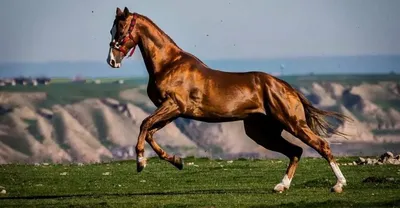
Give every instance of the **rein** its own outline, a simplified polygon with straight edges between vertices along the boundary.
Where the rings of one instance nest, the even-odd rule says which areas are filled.
[[[134,42],[134,45],[130,51],[130,53],[128,57],[131,57],[133,54],[135,50],[137,43],[134,39],[132,35],[132,32],[136,23],[137,15],[133,13],[133,17],[131,21],[130,26],[126,35],[122,37],[122,40],[120,41],[115,41],[115,39],[110,43],[110,47],[115,49],[123,53],[124,55],[125,56],[129,51],[125,46],[124,44],[128,41],[130,40]]]

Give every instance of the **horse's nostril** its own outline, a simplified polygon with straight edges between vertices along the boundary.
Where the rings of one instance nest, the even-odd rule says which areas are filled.
[[[113,60],[111,60],[111,65],[115,66],[113,65],[115,65],[115,61]]]

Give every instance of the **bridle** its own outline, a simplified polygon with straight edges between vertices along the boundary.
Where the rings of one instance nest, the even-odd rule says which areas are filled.
[[[132,35],[132,32],[136,23],[136,20],[138,16],[134,12],[127,34],[126,34],[120,38],[120,41],[116,41],[113,36],[113,39],[111,43],[110,41],[110,47],[119,51],[123,53],[124,55],[125,56],[129,51],[125,45],[124,44],[130,40],[134,42],[134,45],[128,57],[131,57],[133,54],[136,47],[137,43],[134,39]]]

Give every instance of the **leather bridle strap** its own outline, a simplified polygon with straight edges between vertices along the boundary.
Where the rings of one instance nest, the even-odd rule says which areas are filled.
[[[109,45],[113,48],[123,53],[124,55],[124,56],[129,52],[125,45],[125,43],[129,41],[130,40],[134,42],[134,45],[128,57],[131,57],[133,54],[135,50],[137,43],[132,35],[132,32],[134,28],[136,23],[137,16],[134,12],[130,25],[130,26],[127,33],[122,39],[120,42],[113,42]],[[118,47],[115,46],[117,45]]]

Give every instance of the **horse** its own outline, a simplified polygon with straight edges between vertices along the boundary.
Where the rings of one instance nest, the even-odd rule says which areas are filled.
[[[242,121],[246,135],[258,144],[269,150],[281,153],[290,159],[289,163],[282,181],[275,186],[273,190],[281,193],[289,188],[299,162],[303,152],[302,148],[284,139],[280,134],[284,129],[317,151],[329,164],[337,180],[331,191],[341,193],[346,185],[346,180],[333,156],[328,142],[321,137],[329,134],[346,135],[334,128],[332,123],[328,122],[324,117],[332,117],[342,122],[350,118],[340,113],[318,109],[302,94],[286,82],[270,74],[258,71],[238,72],[229,72],[210,68],[202,61],[190,53],[183,50],[161,29],[149,18],[136,12],[131,13],[126,6],[123,11],[117,7],[114,21],[110,32],[111,38],[107,60],[108,65],[113,68],[120,68],[123,60],[127,55],[131,56],[137,45],[140,50],[149,76],[147,88],[147,95],[157,108],[154,112],[142,121],[135,150],[136,154],[137,172],[141,172],[145,167],[147,163],[144,153],[144,146],[146,141],[160,158],[170,163],[180,170],[183,170],[183,160],[178,156],[169,154],[161,148],[153,138],[155,133],[179,117],[183,118],[212,123],[221,122]]]

